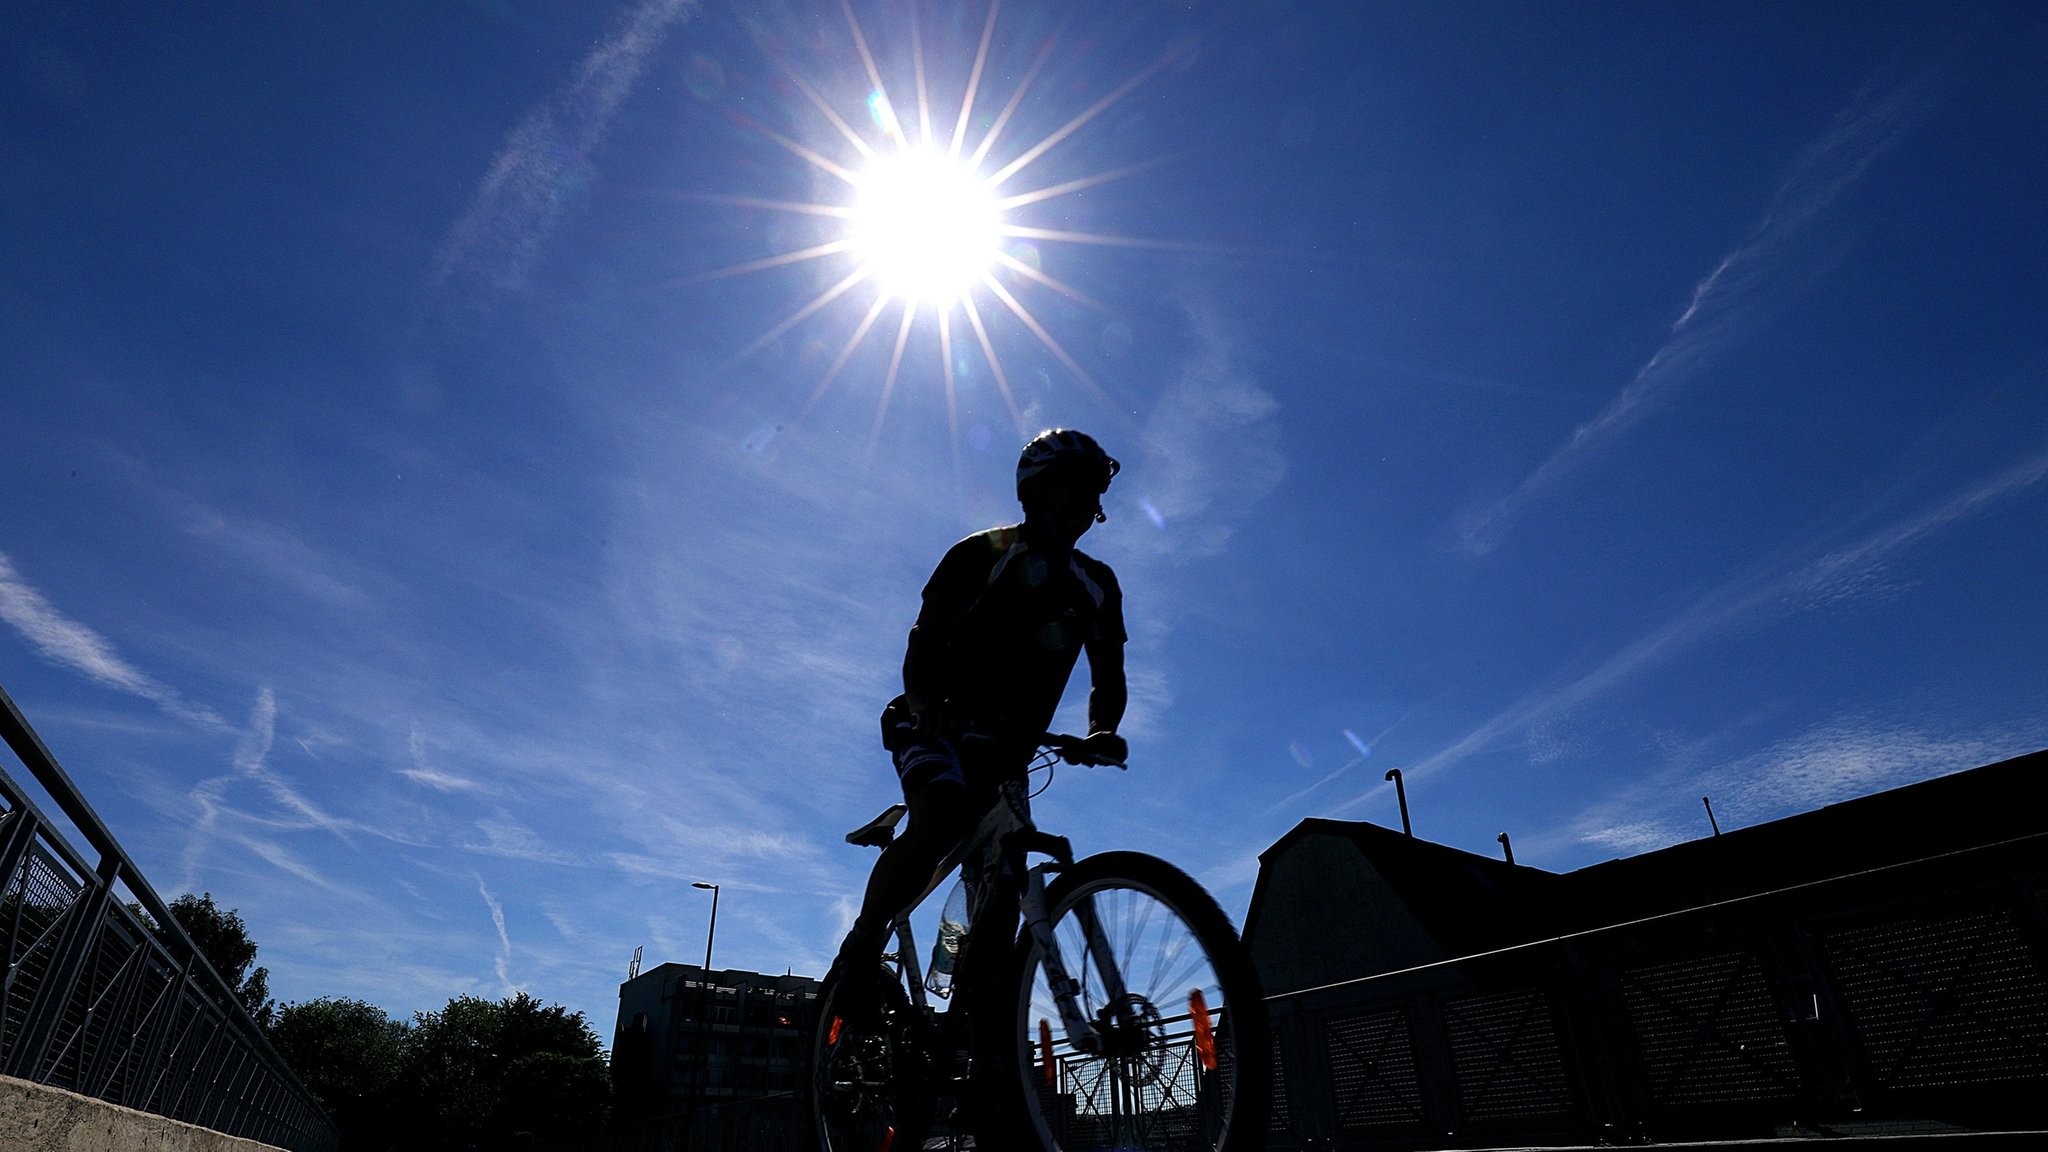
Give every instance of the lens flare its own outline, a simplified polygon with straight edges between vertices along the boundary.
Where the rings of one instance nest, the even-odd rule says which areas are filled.
[[[854,255],[888,293],[897,298],[934,305],[947,304],[981,281],[995,261],[1003,223],[990,189],[959,161],[940,152],[918,150],[881,155],[859,176],[849,235]]]

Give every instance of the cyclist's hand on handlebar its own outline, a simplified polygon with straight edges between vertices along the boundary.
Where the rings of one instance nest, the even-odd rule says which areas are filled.
[[[1072,749],[1072,755],[1078,762],[1095,765],[1111,765],[1124,768],[1128,755],[1128,744],[1122,737],[1113,732],[1097,732],[1090,735]]]

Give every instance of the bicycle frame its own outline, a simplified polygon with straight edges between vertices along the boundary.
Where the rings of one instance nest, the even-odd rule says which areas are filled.
[[[891,925],[898,946],[893,958],[915,1008],[922,1013],[931,1011],[910,915],[957,871],[966,868],[970,894],[969,923],[975,923],[986,910],[991,884],[1003,882],[1004,863],[1020,864],[1028,853],[1040,852],[1053,858],[1023,871],[1019,906],[1024,928],[1040,945],[1047,984],[1059,1012],[1069,1046],[1075,1051],[1092,1054],[1102,1050],[1101,1033],[1080,1007],[1080,983],[1067,972],[1055,941],[1045,897],[1047,875],[1072,862],[1072,853],[1064,838],[1042,834],[1032,821],[1023,782],[1010,780],[1000,786],[999,799],[969,837],[943,860],[921,894]],[[1083,929],[1109,1004],[1122,1006],[1126,988],[1109,943],[1090,903],[1076,907],[1075,914]]]

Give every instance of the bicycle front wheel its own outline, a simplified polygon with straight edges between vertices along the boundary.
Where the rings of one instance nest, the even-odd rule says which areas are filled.
[[[996,1124],[1046,1152],[1101,1152],[1131,1149],[1218,1152],[1254,1152],[1263,1142],[1271,1089],[1270,1045],[1264,1001],[1254,969],[1228,919],[1204,889],[1171,864],[1142,854],[1118,852],[1088,857],[1065,871],[1046,893],[1056,963],[1075,987],[1075,1005],[1100,1036],[1100,1051],[1076,1050],[1048,980],[1048,949],[1027,930],[1018,941],[1012,972],[998,983],[1009,1002],[989,1005],[996,1026],[982,1051],[1017,1088],[994,1102]]]

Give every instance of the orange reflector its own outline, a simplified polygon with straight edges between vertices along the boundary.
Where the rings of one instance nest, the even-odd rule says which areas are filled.
[[[1039,1025],[1039,1035],[1043,1056],[1043,1080],[1048,1087],[1053,1086],[1055,1082],[1055,1068],[1053,1054],[1053,1039],[1048,1019],[1041,1018]]]
[[[832,1019],[829,1027],[827,1041],[828,1046],[836,1044],[839,1038],[843,1022],[843,1018],[835,1015]]]
[[[883,1138],[878,1148],[878,1152],[890,1152],[895,1137],[896,1131],[892,1126],[886,1128]]]
[[[1214,1070],[1217,1066],[1215,1039],[1206,1000],[1201,990],[1197,988],[1189,992],[1189,1005],[1195,1049],[1203,1067],[1208,1070]]]

